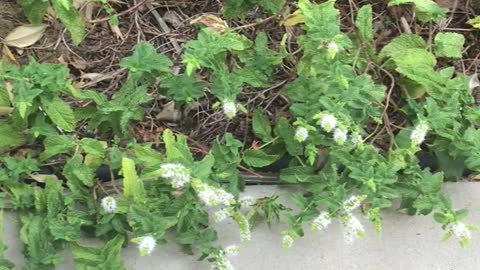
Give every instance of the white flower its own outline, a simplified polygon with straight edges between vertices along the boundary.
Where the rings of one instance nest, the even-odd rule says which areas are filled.
[[[228,209],[224,208],[214,213],[213,218],[215,222],[220,222],[224,220],[228,217],[231,216],[231,212]]]
[[[298,142],[305,142],[309,135],[308,130],[304,127],[297,127],[294,137]]]
[[[429,129],[428,125],[425,121],[421,121],[414,129],[412,132],[410,137],[412,142],[412,145],[419,145],[424,141],[427,134],[428,129]]]
[[[336,43],[332,41],[327,44],[327,48],[329,56],[333,59],[339,51],[339,47],[338,47],[337,43]]]
[[[470,231],[466,225],[462,222],[456,222],[450,225],[449,226],[449,230],[459,239],[461,243],[466,242],[468,243],[471,239],[471,235]]]
[[[342,223],[343,225],[344,239],[347,244],[348,244],[352,243],[356,238],[363,237],[365,233],[363,226],[358,219],[354,216],[350,214],[348,214],[343,217]]]
[[[225,253],[229,256],[234,256],[238,254],[239,254],[240,250],[241,250],[239,246],[235,245],[230,245],[225,248]]]
[[[359,196],[353,195],[343,203],[344,210],[347,212],[350,212],[359,207],[361,203],[366,197],[365,195]]]
[[[359,134],[355,134],[351,136],[351,141],[353,145],[358,146],[362,144],[363,144],[363,139],[361,135]]]
[[[208,188],[198,193],[198,197],[208,206],[214,206],[218,205],[219,201],[218,197],[214,190],[210,188]]]
[[[199,181],[195,183],[194,188],[197,192],[198,197],[208,206],[215,206],[219,205],[230,206],[234,200],[234,196],[226,191],[220,188],[216,188],[204,183],[199,180]]]
[[[325,131],[329,133],[330,132],[336,127],[337,122],[336,117],[330,114],[326,114],[322,116],[320,120],[320,125]]]
[[[184,166],[180,164],[170,163],[165,163],[167,164],[162,164],[160,168],[162,173],[161,175],[162,177],[170,180],[173,187],[177,189],[182,188],[188,183],[191,181],[191,178],[189,170]]]
[[[213,261],[213,265],[212,270],[234,270],[234,268],[233,266],[226,256],[226,253],[222,251],[217,255],[215,256],[215,260]]]
[[[252,206],[256,204],[257,200],[257,199],[250,196],[247,196],[243,197],[239,200],[242,207],[243,206]]]
[[[294,240],[293,237],[288,234],[287,234],[283,236],[282,243],[284,249],[286,250],[290,249],[293,244]]]
[[[333,137],[334,140],[337,144],[342,145],[346,142],[347,138],[347,132],[341,129],[336,128],[334,132]]]
[[[326,228],[331,222],[331,217],[329,213],[325,211],[324,211],[320,213],[320,215],[315,218],[312,223],[312,230],[322,230]]]
[[[106,196],[108,197],[104,197],[101,201],[101,205],[105,212],[108,213],[112,213],[116,211],[117,206],[115,198],[114,198],[110,196]]]
[[[235,103],[231,101],[227,100],[226,100],[222,103],[224,114],[230,119],[231,119],[235,116],[237,112],[237,108]]]
[[[156,245],[156,240],[151,236],[145,236],[140,238],[139,239],[138,246],[140,253],[141,257],[142,256],[148,255],[152,253]]]

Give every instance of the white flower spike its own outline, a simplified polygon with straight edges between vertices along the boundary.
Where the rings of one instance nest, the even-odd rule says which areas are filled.
[[[293,237],[287,234],[283,236],[282,243],[283,247],[285,250],[289,250],[293,244],[294,240]]]
[[[417,146],[423,143],[427,134],[429,128],[428,124],[424,121],[421,121],[414,129],[412,132],[410,137],[412,142],[412,145]]]
[[[347,212],[350,212],[354,210],[359,207],[362,201],[366,199],[366,196],[364,195],[359,196],[353,195],[343,203],[344,210]]]
[[[156,240],[151,236],[145,236],[138,239],[138,246],[140,254],[140,256],[150,255],[152,253],[156,246]]]
[[[457,237],[460,241],[460,244],[463,245],[469,244],[471,239],[471,235],[470,231],[466,225],[462,222],[456,222],[448,226],[451,233]]]
[[[235,245],[230,245],[225,248],[225,251],[226,255],[230,256],[234,256],[239,254],[241,250],[239,246]]]
[[[319,231],[324,229],[328,227],[328,225],[332,222],[331,217],[329,213],[325,211],[323,211],[313,220],[312,225],[312,230],[317,230]]]
[[[364,237],[365,233],[363,226],[358,219],[354,216],[350,214],[348,214],[341,218],[343,218],[342,223],[343,225],[344,239],[347,244],[352,244],[355,239],[359,238]]]
[[[302,142],[306,141],[309,136],[308,130],[304,127],[297,127],[294,137],[298,142]]]
[[[108,213],[114,213],[117,208],[116,199],[110,196],[106,196],[108,197],[104,197],[101,201],[101,205],[105,212]]]
[[[191,181],[191,178],[189,170],[184,166],[180,164],[170,163],[165,163],[167,164],[162,164],[161,167],[162,177],[170,180],[173,187],[177,189],[183,188],[185,185]]]
[[[337,128],[338,129],[335,129],[333,136],[334,141],[339,145],[343,145],[347,140],[348,136],[347,137],[347,132],[341,129]]]
[[[328,55],[333,59],[339,51],[339,47],[336,43],[332,41],[327,44]]]
[[[325,114],[321,117],[320,122],[320,126],[328,133],[330,133],[336,127],[337,123],[336,117],[330,114]]]
[[[223,110],[226,116],[230,119],[234,118],[237,112],[237,108],[235,103],[231,101],[227,100],[224,100],[222,104]]]

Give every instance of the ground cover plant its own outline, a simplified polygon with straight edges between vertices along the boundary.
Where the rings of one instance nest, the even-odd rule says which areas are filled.
[[[54,269],[61,261],[60,251],[71,248],[77,269],[124,269],[120,251],[127,245],[137,245],[141,256],[162,251],[160,245],[174,241],[186,253],[211,262],[213,269],[233,269],[228,257],[240,252],[242,244],[220,247],[213,224],[230,218],[238,225],[239,243],[251,241],[251,232],[259,222],[289,224],[283,234],[283,247],[287,250],[309,229],[325,232],[333,221],[342,224],[346,244],[366,235],[362,223],[370,221],[381,235],[383,209],[392,208],[392,200],[401,200],[400,209],[410,215],[431,215],[445,232],[444,239],[455,237],[461,246],[468,246],[476,226],[464,223],[468,210],[456,208],[442,189],[444,181],[475,180],[480,170],[480,140],[478,98],[480,83],[475,72],[480,53],[477,15],[480,10],[468,1],[397,0],[383,1],[273,1],[251,0],[166,3],[156,7],[150,0],[137,2],[33,0],[19,2],[18,20],[34,24],[17,27],[6,35],[0,65],[0,184],[3,207],[18,214],[21,226],[20,239],[25,245],[26,269]],[[296,191],[288,195],[297,208],[291,209],[281,204],[278,195],[255,199],[242,194],[247,184],[266,183],[265,172],[277,174],[275,184],[296,186]],[[103,247],[82,246],[82,237],[95,237],[106,241]],[[2,256],[0,269],[11,269],[15,266]]]

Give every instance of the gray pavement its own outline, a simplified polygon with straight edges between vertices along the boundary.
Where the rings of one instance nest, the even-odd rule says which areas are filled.
[[[383,236],[378,238],[373,227],[367,220],[362,220],[365,226],[367,235],[365,239],[358,240],[351,245],[344,244],[341,227],[336,222],[323,232],[310,232],[308,228],[306,237],[297,240],[289,251],[283,251],[280,232],[286,228],[282,225],[273,226],[271,230],[264,225],[257,226],[252,234],[252,241],[242,246],[242,252],[231,260],[236,270],[301,270],[320,269],[333,270],[480,270],[480,233],[473,233],[473,245],[468,248],[460,248],[455,239],[445,242],[441,241],[443,232],[430,216],[408,216],[392,209],[383,213],[384,219]],[[174,243],[164,246],[159,246],[151,256],[139,257],[135,244],[123,250],[125,263],[128,269],[143,270],[157,269],[180,270],[205,270],[211,268],[208,263],[196,261],[198,257],[184,255]],[[467,222],[480,226],[480,183],[455,183],[446,185],[445,190],[451,194],[454,204],[458,208],[467,208],[471,211]],[[13,213],[5,213],[4,241],[9,247],[5,256],[17,264],[17,269],[21,269],[24,261],[18,231],[18,224]],[[217,225],[221,242],[226,245],[240,243],[238,228],[233,222],[225,221]],[[257,186],[247,188],[247,194],[256,197],[268,196],[286,189],[273,186]],[[72,257],[66,250],[64,263],[57,269],[66,270],[74,269]],[[94,245],[99,243],[94,240],[85,240],[85,242]]]

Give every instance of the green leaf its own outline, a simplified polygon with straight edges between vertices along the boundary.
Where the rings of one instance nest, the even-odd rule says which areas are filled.
[[[167,158],[168,162],[179,162],[187,166],[193,164],[193,158],[187,143],[185,136],[177,136],[176,138],[171,130],[165,130],[163,133],[163,140],[165,144]]]
[[[71,132],[75,130],[75,126],[76,122],[72,109],[64,102],[58,97],[55,97],[51,99],[45,98],[41,96],[42,107],[45,111],[51,120],[60,128],[68,132]]]
[[[72,182],[81,183],[88,187],[92,187],[95,182],[95,175],[94,171],[83,163],[83,157],[80,155],[76,155],[68,160],[64,167],[63,173],[67,180]]]
[[[124,241],[124,236],[118,235],[112,239],[102,248],[90,247],[86,247],[78,245],[73,245],[72,248],[75,264],[75,269],[80,270],[107,269],[115,269],[124,270],[125,268],[122,258],[121,252]]]
[[[380,58],[388,57],[395,58],[399,56],[404,55],[406,49],[415,49],[413,48],[422,49],[427,49],[426,42],[420,36],[413,34],[404,34],[395,38],[387,45],[382,49],[379,55]]]
[[[253,113],[252,124],[253,131],[256,136],[261,139],[264,143],[268,142],[272,140],[271,132],[272,132],[271,124],[266,114],[259,110],[255,110]]]
[[[19,3],[22,7],[25,15],[31,23],[35,25],[37,24],[41,24],[46,13],[49,5],[49,1],[39,0],[18,0]]]
[[[465,41],[465,37],[463,35],[456,33],[438,33],[435,37],[434,43],[435,53],[437,57],[458,58],[462,58],[462,52]]]
[[[295,156],[302,155],[303,153],[303,147],[301,143],[294,139],[295,133],[295,128],[290,124],[286,118],[280,118],[278,121],[277,125],[275,127],[275,133],[282,138],[285,143],[287,150],[290,155]]]
[[[65,26],[70,33],[72,38],[73,44],[77,45],[81,43],[85,36],[85,24],[84,20],[79,13],[75,8],[68,8],[70,9],[65,8],[64,4],[58,1],[51,1],[52,5],[58,17]]]
[[[466,22],[469,24],[473,26],[474,28],[479,29],[480,29],[480,16],[476,16],[478,17],[473,18]]]
[[[362,6],[359,10],[355,23],[355,24],[364,42],[369,43],[373,42],[373,23],[372,6],[370,4]]]
[[[133,52],[132,56],[126,57],[120,62],[120,66],[127,69],[133,73],[145,73],[162,72],[166,73],[170,72],[171,65],[173,65],[169,58],[164,55],[157,53],[157,50],[151,44],[146,42],[143,42],[136,45]]]
[[[45,160],[56,155],[60,154],[69,153],[74,150],[74,149],[76,145],[72,137],[64,135],[53,135],[55,136],[50,136],[45,139],[44,142],[45,149],[44,151],[40,156],[40,160],[44,161]]]
[[[122,173],[124,178],[123,182],[124,186],[124,196],[128,199],[134,201],[138,201],[142,200],[145,196],[145,192],[144,188],[143,183],[138,177],[136,172],[135,165],[134,161],[128,158],[122,158]]]
[[[258,0],[260,6],[265,10],[271,14],[276,14],[281,11],[286,2],[286,0]]]
[[[85,152],[85,153],[97,156],[102,157],[105,155],[105,148],[103,144],[99,141],[94,139],[88,138],[84,138],[80,141],[80,145]]]
[[[6,123],[2,121],[0,121],[0,150],[2,150],[24,144],[26,141],[24,135],[18,130],[11,125]]]
[[[255,150],[249,149],[244,152],[243,159],[243,161],[248,165],[252,167],[257,168],[265,167],[273,163],[278,160],[281,156],[275,155],[271,155],[261,150]]]
[[[432,0],[390,0],[388,6],[395,6],[405,4],[415,4],[415,10],[416,14],[420,21],[424,22],[433,21],[437,21],[445,18],[448,11],[448,9],[441,7]]]
[[[195,164],[192,170],[191,174],[198,178],[203,179],[207,179],[210,175],[212,171],[212,168],[215,162],[215,160],[214,156],[210,153],[204,157],[201,161],[197,162],[195,162]]]
[[[207,83],[204,81],[198,81],[194,76],[190,76],[183,74],[175,77],[175,75],[169,76],[162,80],[161,86],[166,88],[166,95],[173,100],[178,103],[184,102],[190,106],[194,105],[196,100],[204,95],[204,90],[207,86]]]

